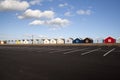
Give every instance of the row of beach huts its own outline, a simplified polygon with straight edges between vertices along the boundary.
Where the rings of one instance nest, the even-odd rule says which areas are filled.
[[[91,38],[83,38],[85,39],[79,38],[74,38],[76,39],[70,38],[66,39],[62,38],[56,39],[52,38],[54,39],[46,39],[48,38],[44,39],[29,39],[15,40],[0,40],[0,44],[73,44],[88,43],[120,43],[120,37],[119,39],[115,39],[112,37],[108,37],[104,39],[98,38],[94,40]]]

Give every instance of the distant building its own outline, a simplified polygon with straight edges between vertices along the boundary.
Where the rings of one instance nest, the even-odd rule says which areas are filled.
[[[57,44],[65,44],[65,40],[66,39],[61,38],[57,39]]]
[[[7,44],[10,44],[10,40],[7,40]]]
[[[57,44],[57,39],[50,39],[50,44]]]
[[[50,44],[50,39],[44,39],[43,43],[46,44]]]
[[[67,38],[69,39],[65,39],[65,44],[72,44],[73,42],[73,38]]]
[[[11,40],[10,39],[9,44],[16,44],[16,41],[15,40]]]
[[[38,44],[43,44],[44,43],[44,39],[38,39],[37,42],[38,40]]]
[[[73,40],[73,44],[83,43],[83,39],[79,38],[77,38]]]
[[[118,39],[117,37],[116,43],[120,43],[120,36]]]
[[[103,43],[104,39],[100,38],[96,38],[96,40],[95,38],[93,42],[96,43]]]
[[[29,40],[27,39],[25,39],[23,43],[25,44],[29,44]]]
[[[5,44],[4,41],[0,41],[0,44]]]
[[[24,44],[24,40],[20,40],[20,43],[23,44]]]
[[[33,44],[40,44],[40,40],[38,39],[33,39]]]
[[[16,45],[17,44],[20,44],[21,43],[20,40],[15,40]]]
[[[116,43],[116,39],[115,39],[111,37],[108,37],[104,39],[104,43]]]
[[[89,38],[86,38],[82,41],[85,43],[93,43],[93,39]]]

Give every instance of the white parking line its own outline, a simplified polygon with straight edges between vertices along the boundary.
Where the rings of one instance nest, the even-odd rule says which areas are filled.
[[[92,51],[82,53],[81,55],[84,55],[92,52],[97,51],[102,48],[97,48],[99,49],[90,50]]]
[[[85,48],[78,50],[79,49],[76,50],[63,53],[64,54],[66,54],[74,52],[80,51],[88,49],[89,48]]]
[[[74,50],[72,49],[64,49],[66,50],[61,50],[50,52],[49,53],[61,52],[63,51]]]
[[[55,49],[46,49],[42,48],[44,49],[41,48],[35,51],[38,52],[42,52],[49,51],[54,51],[52,52],[57,51],[59,50]],[[49,52],[49,53],[50,53],[51,52]]]
[[[109,54],[111,52],[115,50],[115,48],[112,49],[104,54],[103,56],[105,56]]]

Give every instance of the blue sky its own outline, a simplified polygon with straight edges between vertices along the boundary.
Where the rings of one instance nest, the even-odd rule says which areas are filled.
[[[67,38],[71,37],[75,38],[77,37],[82,38],[89,37],[94,39],[97,38],[104,38],[108,36],[112,36],[112,37],[116,38],[120,37],[120,11],[120,0],[0,0],[0,39],[24,39],[31,38],[31,35],[34,35],[35,38],[47,37],[48,38]]]

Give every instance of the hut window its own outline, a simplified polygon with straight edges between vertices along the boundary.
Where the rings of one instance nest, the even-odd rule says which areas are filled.
[[[7,41],[10,42],[10,40]]]
[[[69,40],[66,41],[69,42]]]
[[[84,41],[87,43],[90,41],[88,40]]]
[[[111,39],[108,39],[108,42],[111,42]]]
[[[79,41],[80,40],[76,40],[77,44]]]

